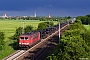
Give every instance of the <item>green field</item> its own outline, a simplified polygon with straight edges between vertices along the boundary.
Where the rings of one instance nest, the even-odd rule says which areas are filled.
[[[90,30],[90,25],[84,25],[84,27],[88,30]]]
[[[5,32],[5,37],[9,37],[13,35],[15,32],[16,28],[21,27],[22,27],[22,22],[23,20],[0,20],[0,30],[4,32]],[[35,28],[39,25],[37,24],[41,22],[39,21],[34,21],[28,20],[24,20],[24,25],[24,26],[29,25],[31,25]]]
[[[0,20],[0,30],[4,32],[5,32],[5,37],[9,37],[13,35],[15,33],[15,29],[19,27],[22,27],[22,24],[23,20]],[[32,25],[34,28],[35,30],[38,26],[38,22],[39,23],[43,21],[35,20],[37,21],[33,20],[24,20],[24,26],[28,25]],[[58,22],[53,22],[56,24]]]
[[[10,54],[14,52],[15,50],[10,46],[8,45],[14,42],[14,40],[9,40],[8,36],[9,37],[10,37],[14,35],[16,28],[21,27],[22,27],[22,22],[24,21],[24,26],[28,25],[32,25],[34,28],[35,30],[38,26],[38,22],[39,23],[44,21],[35,20],[0,20],[0,30],[4,32],[5,34],[5,41],[6,41],[8,42],[4,44],[6,44],[4,48],[6,48],[2,51],[0,51],[0,59],[1,59]],[[54,23],[55,24],[57,24],[56,20]],[[8,50],[8,51],[7,52],[7,50]]]

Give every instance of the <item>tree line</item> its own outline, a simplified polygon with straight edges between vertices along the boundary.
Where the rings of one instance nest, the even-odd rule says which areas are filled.
[[[82,24],[86,24],[86,25],[90,24],[90,13],[89,15],[83,16],[79,16],[75,19],[81,20]]]
[[[46,17],[37,17],[39,16],[35,17],[33,17],[27,16],[29,17],[25,17],[15,16],[17,17],[12,17],[4,18],[0,18],[0,19],[5,20],[3,19],[15,20],[34,20],[47,21],[56,21],[60,20],[67,21],[67,19],[73,18],[69,16],[65,17],[50,17],[52,18]]]

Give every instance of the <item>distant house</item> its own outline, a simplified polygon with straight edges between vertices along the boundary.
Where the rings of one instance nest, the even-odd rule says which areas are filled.
[[[5,14],[4,13],[2,17],[4,18],[8,18],[9,17]]]
[[[46,17],[51,18],[50,14]]]

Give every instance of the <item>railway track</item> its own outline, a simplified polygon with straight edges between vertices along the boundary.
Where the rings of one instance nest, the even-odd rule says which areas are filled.
[[[49,48],[50,47],[46,45],[50,44],[48,43],[46,44],[42,47],[41,48],[37,48],[35,52],[37,52],[33,54],[35,55],[32,57],[30,57],[30,55],[26,56],[27,57],[26,58],[23,58],[23,60],[29,59],[27,58],[28,57],[31,59],[29,60],[36,60],[43,52]],[[38,50],[37,51],[37,49],[38,49]]]
[[[19,50],[14,53],[10,55],[3,59],[1,60],[13,60],[14,59],[26,51],[27,50]]]
[[[29,59],[30,60],[31,59],[31,60],[36,60],[38,56],[40,56],[42,52],[43,52],[49,48],[49,44],[51,44],[51,42],[49,42],[47,43],[48,40],[52,37],[55,36],[59,31],[56,31],[55,33],[52,33],[51,35],[44,39],[41,39],[41,42],[38,43],[29,49],[27,50],[18,50],[18,51],[16,51],[16,52],[5,58],[3,60],[22,60],[23,59],[23,60],[28,60]],[[61,30],[68,26],[68,24],[66,25],[60,29]],[[28,59],[24,59],[26,56]],[[31,52],[34,52],[35,54],[32,53]],[[42,48],[40,48],[41,46]],[[29,57],[27,57],[29,55]],[[36,56],[35,55],[36,54]],[[43,47],[42,47],[43,46]],[[37,48],[36,47],[37,47]],[[30,55],[29,55],[30,54]]]
[[[45,47],[38,51],[37,54],[29,59],[28,60],[41,60],[39,58],[45,55],[42,55],[51,48],[51,47],[54,43],[51,42],[52,41],[47,41],[49,42],[47,45],[44,45]],[[25,58],[22,60],[26,60]],[[41,59],[44,60],[44,59],[45,58]]]

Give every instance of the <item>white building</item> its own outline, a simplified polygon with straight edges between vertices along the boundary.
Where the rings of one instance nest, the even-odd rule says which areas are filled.
[[[51,18],[50,14],[46,17]]]
[[[8,18],[6,14],[7,13],[3,14],[2,18],[3,17],[4,18]]]
[[[35,11],[34,17],[36,17],[36,13]]]

